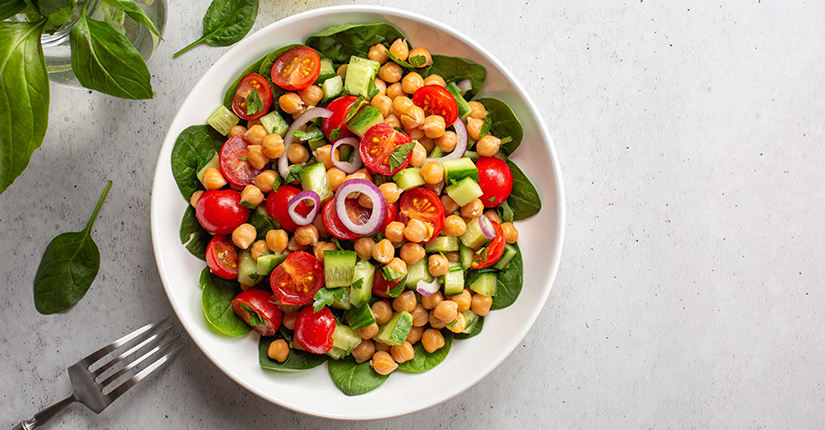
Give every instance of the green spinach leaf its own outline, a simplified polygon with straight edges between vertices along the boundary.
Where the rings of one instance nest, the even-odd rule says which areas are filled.
[[[270,358],[267,353],[269,346],[271,342],[280,339],[284,339],[289,344],[292,340],[292,334],[282,327],[273,337],[260,337],[258,346],[259,358],[259,363],[262,369],[286,372],[293,372],[311,369],[316,367],[322,364],[328,360],[328,356],[324,355],[314,354],[304,351],[296,349],[290,349],[287,359],[282,363]]]
[[[476,63],[462,58],[439,55],[432,55],[433,62],[429,67],[425,68],[422,74],[425,77],[434,74],[440,75],[447,83],[452,82],[459,82],[465,79],[469,79],[471,83],[471,89],[464,94],[465,100],[470,100],[481,90],[486,78],[486,68]]]
[[[331,59],[335,63],[348,63],[352,55],[367,58],[370,47],[380,43],[388,47],[396,39],[405,37],[399,30],[390,24],[384,23],[354,25],[348,24],[331,27],[306,39],[305,44],[315,49],[324,56]]]
[[[190,253],[200,259],[205,261],[206,248],[213,236],[206,231],[201,225],[197,219],[194,207],[188,205],[184,213],[179,231],[180,241]]]
[[[378,375],[370,366],[368,361],[360,364],[356,363],[352,355],[338,360],[330,360],[328,363],[328,370],[334,384],[347,396],[355,396],[364,394],[377,388],[381,385],[388,379],[389,375]]]
[[[259,7],[259,0],[213,0],[203,18],[203,36],[191,44],[174,54],[175,58],[200,43],[205,42],[213,46],[229,46],[243,39],[253,26],[257,16]]]
[[[163,38],[153,22],[151,21],[142,8],[141,8],[131,0],[103,0],[104,3],[110,6],[121,10],[127,14],[130,18],[144,26],[152,33],[156,36],[162,39]]]
[[[129,99],[149,99],[155,96],[150,82],[151,75],[143,59],[135,47],[129,42],[127,38],[116,30],[108,23],[89,18],[84,4],[80,17],[70,31],[71,61],[72,69],[80,83],[85,87],[117,97]]]
[[[26,3],[22,0],[0,0],[0,20],[4,20],[13,16],[18,13],[22,12],[26,7]]]
[[[432,353],[427,352],[424,348],[421,342],[417,342],[413,347],[415,354],[413,359],[400,364],[397,369],[413,373],[422,373],[432,369],[442,362],[447,356],[450,350],[455,335],[450,330],[441,330],[445,341],[445,345]]]
[[[513,188],[511,194],[506,201],[512,212],[512,219],[515,221],[522,220],[534,215],[540,211],[542,205],[539,193],[529,179],[517,165],[512,160],[508,160],[507,163],[511,170],[513,178]]]
[[[508,202],[506,200],[500,204],[496,209],[498,214],[500,218],[503,222],[513,222],[514,215],[513,211],[510,207]]]
[[[501,149],[505,151],[508,155],[513,153],[519,146],[523,138],[523,128],[520,122],[509,106],[503,101],[493,98],[481,98],[476,100],[484,105],[488,113],[485,123],[490,117],[489,133],[502,140]],[[512,140],[505,142],[508,137]]]
[[[493,299],[491,310],[503,309],[514,303],[518,297],[522,289],[523,283],[523,263],[520,250],[517,243],[513,244],[518,252],[505,269],[498,273],[497,278],[497,282],[496,293]]]
[[[34,285],[34,300],[36,309],[42,314],[51,314],[67,310],[86,294],[99,270],[100,262],[100,251],[91,236],[92,227],[100,209],[112,185],[109,180],[84,230],[77,232],[63,233],[55,237],[47,246],[35,276]]]
[[[207,267],[201,272],[200,283],[203,289],[202,294],[202,305],[206,319],[216,330],[225,335],[235,337],[248,333],[251,329],[232,309],[231,302],[241,291],[240,285],[237,281],[223,279],[211,273]]]
[[[172,172],[180,191],[188,202],[195,191],[202,189],[202,185],[197,176],[197,172],[211,160],[215,154],[219,152],[220,148],[224,142],[224,138],[209,125],[194,125],[187,128],[180,133],[172,150],[171,159]]]
[[[479,316],[479,321],[470,333],[461,333],[455,334],[455,339],[468,339],[480,334],[483,328],[484,321],[484,317]]]

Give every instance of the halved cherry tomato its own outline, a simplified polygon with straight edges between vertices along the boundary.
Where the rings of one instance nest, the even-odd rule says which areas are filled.
[[[332,335],[336,326],[335,318],[329,308],[325,306],[316,313],[312,306],[306,306],[301,311],[296,319],[294,332],[295,338],[301,346],[309,352],[316,354],[325,354],[333,347],[333,340]]]
[[[261,289],[253,288],[241,293],[231,301],[231,305],[234,312],[249,325],[254,330],[263,336],[273,336],[281,325],[282,319],[282,312],[273,301],[274,297],[270,292]]]
[[[352,136],[354,135],[346,126],[345,120],[354,104],[359,98],[352,95],[348,95],[337,98],[330,103],[325,107],[333,112],[332,116],[323,119],[321,126],[324,134],[331,144],[341,138]],[[340,133],[335,140],[330,135],[336,129],[340,130]]]
[[[388,281],[384,278],[382,268],[376,267],[374,275],[372,291],[374,295],[384,298],[392,298],[389,292],[396,288],[401,280]],[[403,285],[397,293],[399,294],[407,288]]]
[[[458,117],[458,107],[457,102],[450,92],[443,87],[438,85],[427,85],[421,87],[415,91],[412,100],[413,104],[422,108],[427,116],[432,115],[440,115],[444,120],[447,127],[454,124]]]
[[[237,227],[246,222],[249,216],[249,209],[240,205],[240,200],[241,196],[239,192],[234,190],[213,190],[204,192],[201,196],[196,205],[196,216],[200,224],[209,232],[215,234],[231,234]]]
[[[399,204],[397,201],[391,204],[387,204],[387,210],[386,215],[384,221],[379,230],[382,234],[385,232],[386,228],[391,222],[396,221],[399,211]]]
[[[498,223],[491,220],[495,230],[496,234],[495,238],[487,245],[480,250],[475,251],[472,258],[471,269],[479,269],[491,266],[499,260],[503,254],[505,246],[505,239],[503,233],[503,231]]]
[[[221,148],[219,159],[220,170],[223,176],[232,184],[238,187],[242,188],[253,183],[253,179],[263,170],[255,169],[246,161],[249,143],[242,135],[237,135],[227,140]]]
[[[208,244],[206,250],[206,262],[211,272],[217,276],[224,279],[237,279],[239,272],[239,258],[237,250],[234,244],[227,235],[218,234],[213,237]]]
[[[390,156],[397,147],[411,142],[410,138],[404,133],[396,130],[386,123],[380,123],[371,127],[365,134],[361,141],[359,151],[364,164],[375,172],[386,175],[393,175],[403,169],[407,166],[412,154],[412,150],[399,166],[393,170],[390,165]]]
[[[298,188],[288,185],[282,185],[276,190],[270,193],[266,200],[266,207],[268,214],[279,222],[281,228],[289,232],[293,232],[297,229],[298,225],[293,221],[288,212],[288,205],[291,199],[296,195],[302,191]],[[308,202],[304,201],[299,204],[296,208],[296,212],[305,217],[310,212],[311,208]]]
[[[299,90],[308,87],[316,81],[320,74],[320,56],[314,49],[304,46],[297,46],[288,50],[279,56],[274,63],[271,72],[271,76],[273,83],[282,88],[289,91]]]
[[[345,240],[357,239],[360,235],[353,233],[343,225],[338,216],[334,203],[334,199],[330,199],[322,209],[322,220],[327,231],[337,238]],[[346,199],[345,206],[348,214],[353,222],[357,224],[363,224],[367,222],[372,213],[372,209],[361,206],[356,199]],[[378,230],[383,233],[390,222],[395,221],[399,210],[397,202],[387,205],[386,214],[384,222]]]
[[[274,269],[270,277],[270,282],[273,293],[278,297],[283,305],[303,305],[309,303],[315,294],[324,284],[324,269],[320,262],[312,255],[303,251],[297,251],[289,254],[284,261]]]
[[[445,216],[445,211],[442,203],[439,197],[433,191],[420,187],[408,190],[401,195],[398,217],[398,221],[405,224],[411,219],[417,219],[424,222],[427,226],[428,230],[428,235],[424,242],[428,242],[439,234],[443,227]]]
[[[247,120],[254,120],[260,118],[268,112],[272,99],[272,94],[270,85],[264,77],[256,73],[251,73],[244,76],[240,81],[233,99],[232,108],[235,113],[242,119]],[[249,96],[254,89],[258,96],[258,100],[251,101]]]
[[[479,174],[479,185],[483,193],[481,200],[485,207],[495,207],[503,203],[510,196],[513,185],[512,171],[506,162],[496,157],[480,157],[476,162]]]

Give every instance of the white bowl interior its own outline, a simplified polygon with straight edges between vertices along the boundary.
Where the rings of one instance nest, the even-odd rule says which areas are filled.
[[[560,260],[564,221],[563,190],[560,171],[549,134],[531,99],[506,68],[488,52],[460,33],[426,17],[399,10],[379,7],[343,6],[313,10],[281,20],[246,38],[217,61],[194,87],[171,124],[160,153],[153,188],[151,212],[152,237],[159,271],[168,297],[184,327],[203,352],[226,374],[256,395],[287,408],[313,415],[341,419],[370,419],[391,417],[416,411],[442,402],[469,388],[497,367],[523,339],[546,302]],[[500,98],[510,105],[524,126],[524,139],[513,158],[531,178],[542,196],[543,208],[539,214],[518,224],[525,269],[523,292],[510,308],[492,312],[487,316],[482,333],[475,338],[455,342],[447,359],[436,368],[423,374],[395,373],[378,389],[361,396],[347,397],[333,385],[325,365],[309,371],[294,373],[279,373],[261,370],[257,360],[257,335],[253,333],[242,338],[228,338],[211,331],[203,315],[198,277],[205,263],[190,255],[177,239],[180,221],[187,204],[178,191],[170,167],[171,151],[178,134],[189,125],[202,124],[221,102],[226,88],[248,65],[277,48],[292,43],[302,43],[306,37],[331,26],[346,23],[388,22],[399,28],[415,46],[425,46],[435,53],[466,58],[486,66],[488,74],[481,95]]]

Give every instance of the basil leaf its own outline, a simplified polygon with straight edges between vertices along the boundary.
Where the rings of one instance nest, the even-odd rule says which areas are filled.
[[[26,8],[26,3],[22,0],[0,0],[0,20],[4,20],[13,16],[22,11]]]
[[[225,139],[209,125],[193,125],[183,130],[179,135],[172,150],[171,157],[172,172],[180,191],[188,202],[195,191],[203,189],[201,182],[197,177],[197,172],[211,160],[216,153],[218,153]]]
[[[40,40],[46,20],[37,23],[18,23],[0,22],[0,90],[0,158],[0,193],[6,190],[23,171],[27,166],[34,151],[42,145],[48,124],[49,104],[49,81]]]
[[[229,280],[223,279],[211,273],[207,267],[201,272],[200,283],[203,289],[202,294],[202,305],[205,316],[210,325],[224,335],[235,337],[248,333],[251,329],[232,309],[231,302],[241,291],[240,284],[235,280]]]
[[[328,360],[328,356],[310,353],[306,351],[291,348],[287,359],[282,363],[269,358],[267,351],[271,342],[279,339],[283,339],[289,344],[292,340],[292,333],[282,327],[273,337],[265,337],[261,336],[258,344],[259,358],[259,363],[262,369],[286,372],[293,372],[311,369],[316,367],[322,364]]]
[[[392,281],[400,278],[404,276],[405,276],[405,274],[394,270],[388,266],[384,266],[383,268],[382,275],[386,281]]]
[[[367,361],[358,365],[352,355],[338,360],[330,360],[328,363],[328,370],[334,384],[347,396],[355,396],[364,394],[373,390],[381,386],[387,379],[390,375],[380,375],[373,370]]]
[[[97,246],[91,236],[92,227],[100,209],[112,185],[109,180],[84,230],[79,232],[63,233],[55,237],[47,246],[35,276],[34,285],[34,299],[36,310],[42,314],[51,314],[67,310],[84,296],[87,292],[99,271],[100,261],[100,254]]]
[[[88,18],[84,4],[80,17],[70,31],[71,61],[72,69],[78,80],[84,87],[117,97],[129,99],[147,99],[155,97],[150,81],[151,76],[143,59],[127,38],[116,30],[108,23]]]
[[[57,13],[58,11],[67,7],[73,7],[75,2],[71,0],[33,0],[32,4],[36,5],[36,9],[40,15],[47,16]]]
[[[389,160],[390,170],[394,171],[395,170],[404,163],[407,158],[414,147],[416,142],[409,142],[409,143],[401,145],[395,148],[391,154]]]
[[[520,250],[517,243],[513,244],[518,252],[506,268],[498,273],[497,280],[496,294],[493,298],[493,302],[491,306],[491,310],[503,309],[513,304],[521,292],[523,283],[523,263]]]
[[[304,142],[311,142],[318,141],[324,139],[324,136],[322,130],[317,128],[314,128],[308,131],[294,130],[290,133],[298,139]]]
[[[257,312],[249,306],[245,304],[240,304],[241,308],[248,314],[249,320],[249,325],[252,327],[256,327],[260,326],[265,325],[265,322],[258,312]]]
[[[343,301],[345,297],[345,292],[344,288],[322,288],[316,292],[313,298],[314,299],[313,306],[314,312],[318,312],[325,306],[332,305],[336,301]]]
[[[529,179],[513,161],[508,160],[507,163],[511,170],[513,178],[513,188],[510,195],[506,201],[513,212],[512,217],[513,221],[522,220],[534,215],[540,211],[542,205],[539,193]]]
[[[432,55],[433,64],[424,69],[423,77],[438,73],[446,82],[459,82],[465,79],[469,79],[471,83],[471,89],[467,91],[464,95],[465,100],[471,100],[475,94],[479,92],[483,85],[486,78],[486,68],[476,63],[462,58],[439,55]]]
[[[259,0],[213,0],[202,19],[203,29],[203,36],[173,55],[177,57],[200,43],[205,42],[213,46],[229,46],[243,39],[253,26],[257,16],[259,7]]]
[[[253,115],[260,112],[264,110],[264,106],[259,94],[258,94],[257,90],[253,90],[247,95],[246,99],[247,103],[246,110],[248,115]]]
[[[442,362],[447,357],[454,339],[454,334],[448,330],[442,330],[445,342],[443,347],[431,353],[427,352],[424,348],[421,342],[417,342],[413,347],[415,355],[413,359],[399,364],[398,369],[408,372],[415,373],[422,373],[432,369]]]
[[[156,36],[162,39],[160,32],[146,14],[143,9],[138,6],[131,0],[103,0],[103,3],[120,10],[124,11],[130,18],[146,27],[148,30]]]
[[[358,99],[351,105],[344,120],[344,124],[348,123],[360,110],[363,106],[367,104],[367,103],[363,96],[359,95]]]
[[[300,181],[300,173],[306,166],[294,164],[289,167],[289,172],[285,179],[284,178],[284,183],[288,184],[294,181]]]
[[[50,26],[56,29],[65,24],[71,23],[72,19],[73,8],[72,6],[68,6],[48,15],[49,22]],[[43,31],[47,32],[51,32],[48,28]]]
[[[509,106],[504,102],[500,100],[492,98],[481,98],[476,100],[484,105],[489,114],[485,119],[485,126],[489,118],[490,124],[487,128],[492,135],[502,140],[501,149],[505,151],[508,155],[513,153],[519,146],[523,138],[523,128],[520,122]]]
[[[192,255],[202,260],[206,261],[206,248],[213,236],[206,231],[201,225],[197,219],[194,207],[188,205],[184,213],[179,230],[180,241]]]
[[[399,30],[390,24],[383,23],[354,25],[349,24],[334,26],[307,38],[304,44],[315,49],[322,55],[330,59],[335,63],[348,63],[352,55],[367,58],[370,47],[380,43],[388,47],[394,41],[399,38],[406,38]]]

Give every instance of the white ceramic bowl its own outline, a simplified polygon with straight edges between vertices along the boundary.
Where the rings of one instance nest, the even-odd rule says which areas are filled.
[[[287,408],[313,415],[339,419],[374,419],[402,415],[438,404],[466,390],[495,369],[518,345],[536,320],[546,301],[559,264],[564,228],[564,201],[560,168],[546,126],[529,96],[508,70],[486,50],[461,33],[427,17],[400,10],[371,6],[343,6],[313,10],[281,20],[248,37],[230,50],[212,66],[191,91],[171,124],[160,153],[153,186],[151,214],[152,237],[157,264],[167,295],[182,324],[199,347],[223,372],[256,395]],[[531,178],[542,196],[543,208],[539,214],[518,224],[525,268],[523,292],[510,308],[492,312],[487,316],[482,333],[472,339],[455,342],[446,360],[433,370],[422,374],[395,373],[378,389],[360,396],[346,397],[333,384],[325,365],[309,371],[294,373],[279,373],[263,370],[258,366],[257,350],[258,336],[253,333],[241,338],[226,338],[211,331],[203,315],[198,277],[205,263],[189,254],[177,239],[180,221],[187,204],[178,191],[170,167],[171,150],[178,135],[187,125],[202,124],[221,102],[226,88],[248,65],[277,48],[292,43],[301,43],[310,35],[334,25],[389,22],[401,30],[414,46],[428,47],[434,53],[468,58],[487,67],[487,79],[480,95],[500,98],[510,105],[523,124],[524,141],[512,157]]]

